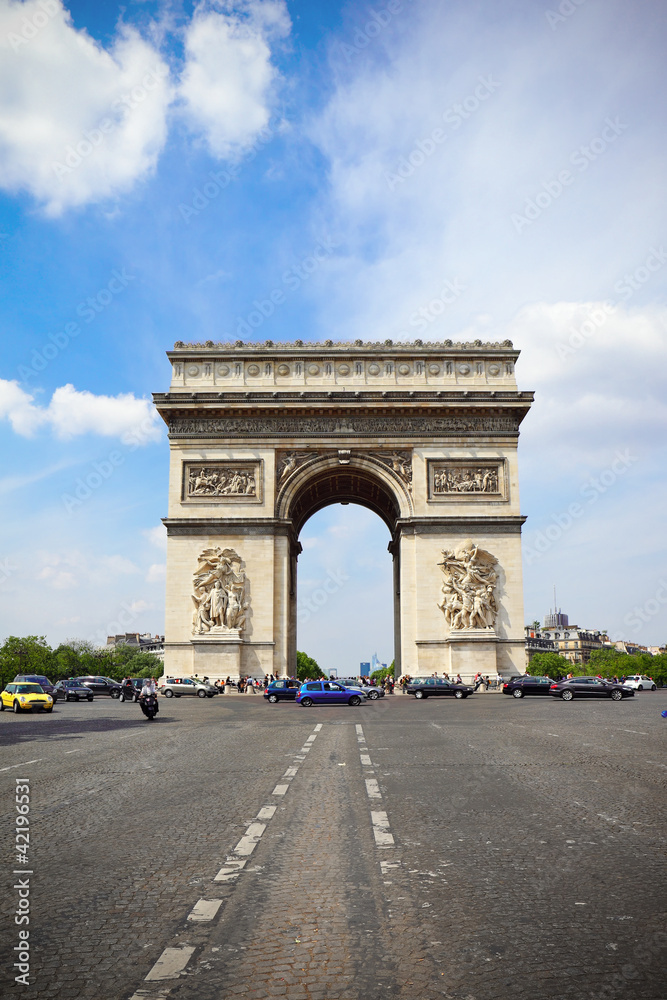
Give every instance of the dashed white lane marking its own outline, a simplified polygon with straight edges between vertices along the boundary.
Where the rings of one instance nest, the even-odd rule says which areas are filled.
[[[255,822],[248,825],[246,832],[234,848],[233,855],[212,879],[216,882],[234,882],[238,877],[261,838],[266,828],[266,822],[257,822],[261,820],[269,821],[274,815],[277,809],[277,805],[267,805],[260,809]],[[178,978],[184,971],[195,949],[191,947],[165,948],[158,960],[145,978],[145,982],[159,981]],[[215,899],[211,900],[201,899],[195,904],[187,919],[192,922],[206,922],[214,919],[223,901]],[[157,997],[147,991],[138,990],[131,1000],[160,1000],[168,994],[168,989]],[[286,794],[290,786],[286,783],[275,786],[273,794],[282,796]],[[316,736],[311,734],[300,753],[304,754],[309,751]],[[285,776],[292,779],[296,774],[300,765],[296,764],[288,769]],[[294,755],[293,761],[304,761],[306,757]],[[322,723],[315,726],[315,733],[321,731]]]
[[[371,810],[371,819],[374,838],[377,847],[386,848],[391,848],[395,846],[394,838],[390,830],[388,818],[386,811],[377,811]],[[357,741],[359,745],[360,759],[362,766],[368,768],[373,767],[367,747],[362,725],[356,724]],[[376,802],[382,800],[382,795],[376,778],[364,778],[368,798]]]
[[[214,899],[210,900],[200,899],[194,906],[187,919],[190,921],[203,922],[210,921],[214,919],[223,901],[222,899]]]
[[[306,744],[312,743],[316,738],[316,734],[311,734],[308,738],[307,736]]]
[[[238,843],[234,849],[234,854],[242,856],[248,856],[253,852],[263,833],[266,827],[263,823],[252,823],[248,828],[246,833]]]
[[[647,735],[649,734],[641,731],[635,731],[633,730],[625,729],[621,731],[623,731],[628,733],[632,733],[642,735]]]
[[[371,811],[371,817],[376,845],[380,847],[394,847],[394,836],[389,831],[389,824],[386,812],[382,811]]]
[[[376,779],[366,779],[365,781],[367,794],[369,798],[374,799],[381,799],[381,794],[379,788],[378,783]]]
[[[145,981],[157,981],[166,979],[177,978],[182,973],[195,950],[195,947],[184,947],[182,948],[166,948],[151,970],[145,978]]]
[[[17,764],[2,768],[0,768],[0,771],[6,771],[14,768],[27,766],[34,763],[40,762],[44,759],[35,759],[30,761]]]
[[[171,989],[167,988],[156,993],[152,991],[139,989],[129,1000],[147,1000],[148,997],[151,1000],[165,1000],[165,999],[171,991]]]
[[[67,751],[65,751],[65,754],[72,754],[78,752],[82,752],[83,748],[78,748],[73,750]]]
[[[224,867],[220,869],[217,875],[215,876],[214,881],[230,881],[236,878],[242,868],[244,868],[247,863],[245,859],[233,859],[228,861]]]

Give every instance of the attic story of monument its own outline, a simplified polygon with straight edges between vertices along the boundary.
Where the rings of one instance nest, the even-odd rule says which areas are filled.
[[[521,528],[517,458],[519,428],[534,395],[517,389],[515,370],[518,353],[510,343],[342,343],[306,344],[298,340],[288,344],[179,343],[167,354],[173,370],[169,392],[154,394],[155,405],[170,430],[170,483],[166,525],[168,534],[165,669],[168,674],[242,675],[293,674],[296,668],[296,596],[300,529],[315,512],[333,503],[358,503],[375,512],[389,526],[393,567],[393,633],[397,674],[521,672],[524,664]]]

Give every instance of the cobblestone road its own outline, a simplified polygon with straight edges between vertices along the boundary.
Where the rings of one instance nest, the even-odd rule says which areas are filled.
[[[261,698],[219,697],[212,701],[162,701],[158,722],[147,724],[136,706],[97,698],[94,704],[57,706],[52,716],[0,717],[3,867],[2,988],[60,1000],[218,1000],[277,997],[293,1000],[374,1000],[381,997],[465,1000],[656,1000],[665,996],[665,744],[667,695],[657,691],[620,703],[571,703],[478,695],[462,703],[393,696],[358,708],[301,709],[294,705],[267,706]],[[13,985],[15,927],[14,779],[30,778],[30,980],[29,987]]]

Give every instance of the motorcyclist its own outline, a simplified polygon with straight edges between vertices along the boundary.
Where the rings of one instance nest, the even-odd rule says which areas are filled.
[[[147,710],[147,703],[148,699],[154,699],[155,713],[159,712],[159,707],[157,699],[157,690],[154,678],[145,678],[140,694],[139,701],[143,714],[148,718],[150,718],[150,714]]]

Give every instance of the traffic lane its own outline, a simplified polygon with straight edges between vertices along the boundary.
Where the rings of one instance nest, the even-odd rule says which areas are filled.
[[[385,896],[381,862],[388,862],[392,852],[379,849],[372,832],[371,809],[355,732],[359,714],[339,711],[316,714],[324,726],[253,856],[253,864],[244,871],[184,978],[170,984],[170,1000],[212,1000],[239,994],[249,997],[284,996],[289,999],[342,997],[366,1000],[389,996],[430,999],[443,997],[439,966],[430,959],[420,934],[416,934],[420,916],[408,899],[403,903],[404,921],[393,924]],[[183,926],[181,940],[192,947],[196,938]]]
[[[482,736],[499,759],[514,747],[489,738],[487,720],[470,715],[462,726],[460,717],[449,725],[424,718],[417,729],[390,727],[368,728],[370,756],[387,761],[379,770],[401,856],[401,868],[393,874],[397,902],[413,879],[433,927],[432,939],[446,941],[452,995],[483,998],[507,995],[504,990],[523,997],[588,997],[594,989],[613,990],[608,996],[653,997],[662,994],[656,983],[665,940],[658,933],[665,884],[661,857],[629,830],[613,830],[601,816],[595,825],[579,809],[584,792],[597,782],[598,812],[617,794],[613,772],[573,790],[570,765],[542,761],[539,776],[534,768],[483,764]],[[534,774],[528,785],[522,780],[526,770]]]
[[[38,982],[31,990],[35,996],[61,996],[60,990],[76,989],[71,995],[84,997],[119,996],[135,985],[137,962],[146,963],[146,954],[160,950],[175,921],[190,910],[202,882],[211,878],[223,863],[226,852],[257,809],[257,802],[274,786],[286,756],[311,727],[262,726],[260,741],[256,725],[222,726],[193,715],[194,721],[177,739],[161,739],[162,725],[147,722],[143,741],[129,739],[94,755],[92,759],[59,756],[38,766],[31,781],[32,940],[35,946],[32,968]],[[77,942],[77,967],[74,975],[71,966],[71,942]],[[6,918],[11,919],[12,899],[5,899]]]

